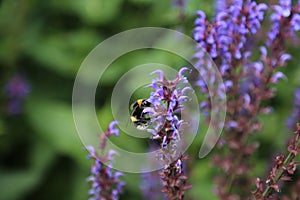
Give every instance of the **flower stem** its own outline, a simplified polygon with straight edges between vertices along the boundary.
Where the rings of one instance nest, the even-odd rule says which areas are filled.
[[[284,161],[282,166],[278,171],[278,172],[273,180],[274,183],[278,182],[281,177],[283,174],[288,164],[289,163],[295,158],[295,154],[291,152],[290,152]],[[270,184],[264,191],[263,193],[263,197],[268,197],[268,195],[269,195],[273,188],[272,188]],[[296,146],[298,146],[300,142],[299,143],[300,139],[298,142],[297,140]]]
[[[290,151],[288,155],[284,161],[282,165],[278,171],[276,175],[273,179],[273,183],[277,183],[280,179],[287,167],[289,163],[291,163],[296,156],[297,152],[296,154],[292,151]],[[262,194],[263,197],[268,197],[273,188],[272,189],[272,185],[268,185]],[[298,138],[299,133],[300,129],[300,127],[298,124],[298,130],[295,132],[297,136],[296,136],[295,140],[294,147],[298,148],[299,143],[300,145],[300,140]]]

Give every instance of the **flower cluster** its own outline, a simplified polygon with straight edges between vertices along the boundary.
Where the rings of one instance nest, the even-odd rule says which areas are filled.
[[[265,182],[266,185],[264,185],[264,182],[258,178],[257,177],[256,184],[256,191],[252,193],[254,195],[256,199],[272,199],[274,198],[274,194],[280,192],[280,188],[279,183],[282,181],[287,181],[291,180],[291,176],[295,173],[296,168],[298,164],[294,159],[300,152],[300,124],[298,124],[298,128],[294,135],[290,140],[287,148],[289,153],[286,157],[283,153],[275,158],[275,162],[266,181]]]
[[[293,6],[292,5],[292,0],[279,0],[279,4],[273,6],[274,12],[270,17],[272,22],[271,29],[268,34],[268,39],[267,44],[268,46],[275,45],[271,43],[278,41],[283,42],[285,41],[279,41],[286,38],[290,38],[294,39],[295,37],[295,31],[299,31],[300,29],[300,14],[299,16],[300,8],[300,3],[299,1],[297,5]],[[281,47],[276,47],[279,48],[283,48]]]
[[[21,107],[22,101],[28,94],[30,90],[30,88],[27,82],[21,75],[17,74],[18,75],[15,75],[8,81],[4,87],[4,93],[8,100],[7,112],[10,114],[17,114],[21,112]]]
[[[278,70],[292,57],[284,51],[285,44],[288,39],[295,39],[294,32],[299,30],[298,25],[299,2],[293,7],[290,0],[280,0],[279,5],[273,6],[273,12],[270,17],[272,24],[269,32],[265,37],[266,44],[260,47],[260,59],[256,61],[251,60],[255,48],[253,44],[258,34],[262,38],[262,33],[258,32],[264,19],[265,13],[268,8],[265,4],[259,3],[249,0],[234,0],[223,2],[222,6],[217,8],[217,13],[212,24],[208,21],[204,12],[198,10],[198,17],[195,22],[194,38],[198,43],[198,52],[194,55],[198,61],[196,67],[204,73],[200,73],[206,77],[199,77],[196,83],[208,97],[208,99],[201,103],[201,107],[205,113],[209,113],[210,109],[210,103],[205,80],[216,80],[215,73],[205,72],[203,65],[203,49],[207,52],[216,64],[223,79],[226,90],[227,97],[227,115],[225,125],[225,133],[220,142],[220,147],[229,149],[213,157],[214,164],[222,169],[226,175],[216,177],[217,185],[215,191],[220,199],[228,199],[245,198],[251,186],[251,179],[248,175],[251,165],[248,158],[255,150],[258,146],[257,143],[248,144],[248,139],[250,135],[256,131],[261,130],[262,126],[258,118],[258,114],[266,114],[273,110],[272,108],[264,106],[263,102],[270,99],[276,94],[273,85],[277,83],[279,79],[285,78],[284,74]],[[238,187],[238,185],[243,185],[243,187]],[[211,117],[206,114],[208,119]]]
[[[226,121],[225,129],[235,129],[239,132],[253,132],[261,127],[256,123],[255,125],[249,124],[249,117],[256,116],[259,111],[256,105],[255,107],[252,106],[258,104],[252,100],[260,99],[259,95],[263,95],[266,97],[272,96],[268,92],[264,91],[259,88],[265,79],[265,74],[262,73],[264,67],[262,62],[251,62],[249,59],[251,55],[252,42],[254,35],[260,27],[261,22],[264,17],[264,12],[268,7],[264,4],[257,4],[257,2],[237,0],[235,1],[225,1],[228,3],[217,14],[214,21],[210,24],[205,15],[202,11],[198,11],[198,17],[195,22],[194,38],[198,43],[199,52],[206,50],[216,64],[222,76],[227,94],[237,98],[228,100],[232,101],[227,104],[228,110],[228,117]],[[206,77],[199,77],[196,84],[200,86],[202,92],[208,94],[207,90],[207,86],[204,80],[212,80],[216,79],[215,75],[208,72],[202,72]],[[203,60],[203,53],[196,53],[195,56],[198,61],[196,66],[201,72],[204,64],[200,62]],[[210,103],[208,100],[201,103],[201,107],[204,113],[209,113]],[[269,109],[265,109],[261,112],[267,112]],[[207,118],[211,117],[207,114]]]
[[[235,0],[216,0],[215,3],[215,9],[216,13],[218,13],[226,9],[232,5],[235,4]]]
[[[256,33],[259,28],[264,17],[264,12],[268,7],[264,4],[258,4],[249,0],[245,1],[241,0],[236,0],[227,5],[223,6],[225,10],[221,10],[217,14],[214,21],[211,24],[207,19],[205,13],[202,11],[198,11],[198,17],[195,22],[194,39],[199,43],[198,48],[202,48],[206,50],[214,61],[220,66],[220,73],[225,74],[228,70],[231,71],[235,70],[230,66],[234,66],[246,56],[250,56],[246,46],[248,36]]]
[[[300,88],[297,88],[294,93],[294,106],[293,111],[290,118],[288,118],[287,123],[287,127],[291,130],[293,130],[296,123],[299,122],[300,122]]]
[[[174,80],[167,80],[163,72],[159,70],[154,72],[158,74],[158,78],[154,79],[149,87],[153,88],[155,92],[152,92],[148,101],[152,103],[153,107],[153,115],[152,113],[153,121],[153,129],[148,129],[149,132],[153,134],[153,139],[160,142],[161,148],[157,156],[160,161],[164,164],[165,168],[159,173],[163,182],[163,187],[162,192],[166,193],[166,197],[169,199],[184,199],[184,191],[191,187],[186,182],[187,177],[184,175],[183,164],[187,157],[182,155],[182,149],[181,151],[182,142],[181,138],[184,131],[182,127],[185,122],[178,117],[183,108],[183,102],[188,100],[189,98],[185,95],[186,91],[191,90],[191,87],[179,88],[178,84],[183,83],[187,83],[187,79],[182,74],[189,69],[183,67],[178,73]]]
[[[119,178],[123,175],[121,172],[114,172],[112,167],[113,159],[113,155],[116,153],[112,150],[108,151],[107,154],[103,154],[106,144],[107,138],[112,135],[119,136],[119,130],[115,127],[118,122],[114,121],[110,123],[108,130],[101,136],[101,141],[99,147],[102,153],[101,155],[98,154],[93,146],[87,146],[87,149],[89,152],[88,158],[94,160],[94,163],[91,169],[91,175],[88,179],[88,181],[92,182],[92,189],[90,189],[89,193],[91,196],[90,200],[115,200],[119,199],[119,196],[122,191],[124,184]]]
[[[278,5],[273,5],[273,12],[270,17],[271,25],[270,29],[267,36],[267,41],[265,47],[262,47],[262,60],[264,64],[268,66],[272,69],[276,68],[279,66],[285,66],[286,62],[292,57],[290,55],[284,52],[284,48],[286,45],[287,41],[293,40],[297,39],[295,32],[300,30],[300,0],[296,5],[292,6],[292,0],[280,0]]]

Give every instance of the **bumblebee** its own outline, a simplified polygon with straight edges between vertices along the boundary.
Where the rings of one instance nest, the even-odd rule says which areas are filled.
[[[138,99],[136,102],[131,105],[131,114],[130,119],[131,121],[137,129],[141,130],[145,130],[150,124],[151,123],[151,119],[150,114],[148,109],[145,111],[146,108],[151,108],[152,104],[148,101],[145,99]]]

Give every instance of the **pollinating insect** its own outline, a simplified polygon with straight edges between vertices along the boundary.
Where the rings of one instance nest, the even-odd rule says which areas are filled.
[[[151,121],[150,112],[152,104],[148,101],[145,99],[138,99],[136,102],[131,105],[131,115],[130,119],[131,121],[137,129],[142,130],[144,130],[150,125]]]

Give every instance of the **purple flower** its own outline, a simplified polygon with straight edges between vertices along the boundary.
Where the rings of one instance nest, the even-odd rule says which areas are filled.
[[[115,136],[119,136],[119,129],[114,127],[119,123],[116,121],[112,121],[109,126],[108,131],[108,135],[110,135],[114,134]]]
[[[264,14],[267,7],[265,4],[257,4],[256,2],[248,0],[246,1],[239,0],[231,1],[228,0],[223,2],[221,7],[219,7],[215,19],[211,24],[207,21],[206,16],[202,11],[197,11],[198,17],[195,21],[194,38],[198,43],[198,47],[207,51],[211,57],[220,63],[221,67],[219,67],[224,69],[222,73],[225,73],[229,66],[234,62],[243,58],[243,54],[250,54],[246,50],[246,46],[247,39],[251,34],[255,34],[261,25],[261,22],[264,18]]]
[[[186,77],[182,74],[189,70],[186,68],[182,68],[178,73],[174,80],[167,80],[164,75],[162,71],[159,70],[152,73],[155,73],[159,76],[153,80],[149,87],[153,88],[155,91],[151,93],[150,97],[148,100],[154,107],[154,111],[153,115],[158,117],[153,118],[154,130],[147,130],[153,134],[155,131],[157,137],[163,139],[164,135],[161,130],[165,124],[165,120],[169,121],[169,126],[172,127],[173,123],[178,121],[176,114],[180,112],[183,106],[182,103],[189,99],[185,94],[188,91],[193,89],[186,87],[181,89],[176,86],[180,83],[186,83],[187,81]],[[171,141],[169,137],[167,141]],[[162,135],[158,134],[161,133]]]
[[[28,94],[29,92],[29,87],[27,83],[24,78],[19,75],[15,75],[15,76],[11,78],[7,84],[6,84],[4,89],[9,99],[10,98],[21,98]]]
[[[182,162],[187,159],[180,151],[182,130],[181,128],[184,121],[180,119],[178,115],[183,109],[183,102],[189,100],[189,97],[185,94],[192,88],[188,87],[181,88],[178,84],[188,83],[187,79],[183,74],[190,69],[186,68],[181,68],[176,77],[172,80],[167,80],[162,70],[154,71],[159,77],[153,79],[152,83],[148,86],[154,90],[148,100],[153,106],[152,122],[153,128],[147,130],[153,135],[152,139],[159,141],[161,148],[157,155],[158,160],[162,162],[165,167],[160,173],[160,175],[163,185],[162,191],[166,194],[167,199],[183,199],[184,191],[191,187],[186,182],[187,177],[184,174],[182,166]]]
[[[215,9],[217,14],[218,13],[222,11],[226,10],[232,6],[233,5],[240,5],[244,2],[241,0],[216,0],[215,5]]]
[[[272,99],[276,93],[272,86],[285,76],[282,72],[278,71],[279,68],[286,65],[291,56],[284,51],[285,44],[288,39],[296,39],[295,31],[300,30],[300,3],[292,7],[292,0],[280,0],[279,5],[272,6],[273,12],[270,17],[271,23],[271,27],[266,40],[262,31],[258,32],[265,17],[265,13],[268,6],[262,3],[259,4],[254,1],[248,0],[227,0],[223,1],[217,1],[217,12],[211,24],[208,20],[206,16],[202,11],[198,11],[198,16],[195,22],[194,38],[197,43],[197,51],[194,56],[197,60],[195,66],[199,72],[200,76],[195,80],[195,84],[200,87],[201,92],[205,94],[207,98],[200,103],[200,107],[209,122],[212,103],[209,95],[217,95],[222,98],[226,98],[221,89],[211,94],[213,92],[208,90],[208,86],[213,85],[218,77],[217,70],[212,70],[204,52],[207,52],[214,62],[221,75],[226,90],[227,104],[224,134],[219,147],[226,148],[221,154],[214,157],[213,161],[215,165],[222,169],[227,176],[216,176],[216,193],[220,199],[246,199],[243,191],[249,190],[250,177],[246,175],[252,167],[247,159],[257,147],[257,145],[247,143],[250,134],[262,129],[262,125],[257,116],[260,114],[267,114],[273,110],[269,107],[264,106],[263,102]],[[257,51],[255,38],[267,43],[260,47],[260,60],[252,60],[252,52]],[[240,182],[245,183],[242,188],[231,184]],[[294,117],[300,113],[295,112]],[[238,161],[234,158],[240,157]]]
[[[299,3],[293,7],[292,5],[292,1],[290,0],[279,0],[279,4],[278,5],[274,5],[273,8],[274,12],[271,14],[270,18],[272,23],[271,28],[271,29],[268,34],[268,38],[267,45],[270,46],[277,40],[279,40],[290,37],[295,38],[295,31],[299,31],[300,29]]]
[[[17,74],[16,74],[8,81],[4,87],[4,95],[7,97],[8,101],[7,110],[9,114],[18,114],[21,112],[21,108],[22,100],[29,94],[30,90],[30,88],[27,82],[21,75]]]
[[[90,197],[91,200],[98,200],[107,199],[118,200],[123,187],[126,184],[119,179],[123,174],[123,173],[116,171],[112,170],[113,156],[116,153],[112,150],[108,151],[108,153],[100,156],[97,152],[94,147],[90,146],[86,146],[87,150],[89,151],[88,158],[94,160],[94,163],[91,168],[91,174],[87,180],[92,183],[92,187],[89,191]],[[109,126],[108,130],[101,136],[100,150],[103,152],[106,146],[106,141],[109,136],[114,135],[119,136],[119,130],[115,127],[117,123],[116,121],[112,121]]]
[[[156,172],[151,172],[149,173],[143,173],[141,179],[140,188],[142,193],[142,197],[143,195],[144,199],[159,200],[164,199],[162,194],[161,191],[161,187],[159,183],[161,183],[162,182],[160,177],[158,173]]]
[[[281,16],[288,17],[289,17],[291,13],[292,5],[292,1],[290,0],[279,0],[279,2],[280,6],[277,5],[273,7],[277,7],[273,9],[277,10],[278,8],[278,12],[279,12],[283,15]]]
[[[116,121],[112,121],[109,125],[109,126],[106,132],[102,135],[101,136],[101,140],[99,145],[99,149],[103,151],[104,151],[104,150],[106,146],[106,142],[108,137],[112,135],[119,136],[119,129],[114,127],[119,123]]]
[[[281,72],[280,71],[275,73],[274,74],[271,78],[270,82],[273,83],[278,83],[279,79],[287,79],[285,75]]]
[[[294,14],[291,20],[291,26],[292,26],[294,31],[299,31],[300,29],[300,15],[298,14]]]

